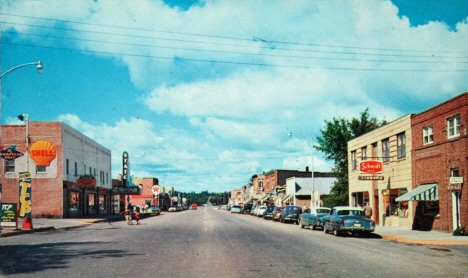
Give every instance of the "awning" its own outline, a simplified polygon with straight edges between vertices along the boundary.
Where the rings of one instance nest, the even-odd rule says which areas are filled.
[[[286,202],[293,196],[289,194],[286,195],[282,198],[282,202]]]
[[[261,197],[261,201],[266,201],[271,197],[269,195],[265,195],[262,199]]]
[[[253,198],[251,197],[249,198],[245,201],[245,204],[253,204]]]
[[[402,195],[395,199],[395,201],[399,202],[404,201],[432,201],[439,200],[438,193],[438,184],[426,184],[418,187]]]

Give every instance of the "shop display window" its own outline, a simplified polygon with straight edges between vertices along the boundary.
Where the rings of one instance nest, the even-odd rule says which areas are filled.
[[[423,211],[423,215],[428,216],[435,216],[439,215],[439,201],[422,201],[423,205],[422,206]]]

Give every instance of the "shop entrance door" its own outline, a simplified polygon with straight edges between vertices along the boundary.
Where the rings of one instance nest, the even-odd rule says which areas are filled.
[[[460,218],[460,192],[458,191],[453,191],[452,194],[452,213],[453,221],[452,219],[453,226],[453,230],[456,230],[461,225]]]

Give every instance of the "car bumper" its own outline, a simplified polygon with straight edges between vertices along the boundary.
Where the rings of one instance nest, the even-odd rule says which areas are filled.
[[[375,231],[375,227],[368,228],[364,227],[348,227],[340,226],[338,230],[340,231],[357,232],[373,232]]]

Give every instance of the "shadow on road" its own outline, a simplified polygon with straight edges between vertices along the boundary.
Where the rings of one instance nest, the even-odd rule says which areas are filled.
[[[103,242],[64,242],[60,243],[27,244],[21,245],[4,245],[0,246],[0,274],[7,275],[22,273],[34,273],[49,269],[66,269],[72,261],[82,257],[91,258],[103,258],[110,257],[115,258],[133,255],[124,250],[87,250],[86,245],[103,245]]]

